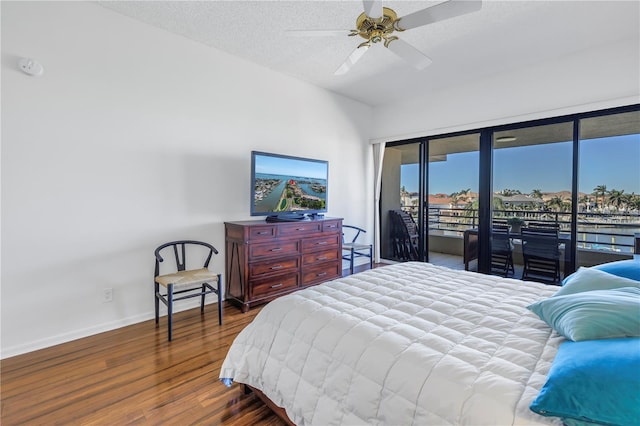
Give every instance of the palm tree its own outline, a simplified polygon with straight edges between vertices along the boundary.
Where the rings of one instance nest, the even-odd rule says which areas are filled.
[[[626,195],[624,194],[624,190],[619,190],[613,189],[609,191],[608,202],[616,207],[616,209],[620,210],[620,209],[625,203],[626,199]]]
[[[531,197],[534,198],[542,199],[542,197],[543,195],[541,190],[539,189],[533,189],[530,194]]]
[[[555,208],[555,210],[562,211],[567,206],[562,198],[558,196],[555,196],[548,201],[547,201],[546,205],[551,209]]]
[[[607,192],[607,188],[606,185],[598,185],[593,189],[593,193],[596,197],[596,205],[598,201],[598,195],[600,195],[601,199],[601,203],[599,207],[604,208],[605,196]]]
[[[589,195],[584,195],[579,198],[579,203],[584,205],[585,210],[587,210],[588,212],[590,201],[591,199]]]
[[[640,211],[640,195],[637,195],[633,193],[631,194],[630,195],[630,200],[628,203],[628,209],[631,210],[635,210]]]
[[[476,224],[476,219],[479,206],[479,203],[477,199],[472,201],[467,201],[466,206],[465,204],[464,209],[467,213],[466,215],[467,219],[464,221],[468,224],[471,223],[474,227]]]
[[[457,192],[455,192],[449,195],[449,196],[451,200],[451,207],[453,208],[457,207],[457,205],[460,199],[459,193]]]
[[[470,191],[470,188],[469,188],[458,191],[458,196],[459,194],[460,198],[464,198],[466,200],[468,199],[468,195]]]
[[[498,193],[504,196],[510,196],[522,194],[520,190],[508,189],[503,189],[503,190]]]

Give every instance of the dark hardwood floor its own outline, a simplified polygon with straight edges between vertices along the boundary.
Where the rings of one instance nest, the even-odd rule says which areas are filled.
[[[253,394],[245,395],[238,383],[227,389],[218,379],[220,367],[230,345],[237,334],[253,319],[261,308],[255,308],[244,314],[238,309],[225,303],[223,326],[218,326],[216,305],[207,305],[203,317],[198,308],[174,314],[173,342],[167,342],[166,317],[162,317],[158,329],[151,320],[44,349],[5,359],[0,361],[0,385],[1,413],[0,422],[3,426],[22,425],[131,425],[135,424],[166,425],[285,425],[276,415]],[[367,266],[359,266],[356,271],[364,270]]]

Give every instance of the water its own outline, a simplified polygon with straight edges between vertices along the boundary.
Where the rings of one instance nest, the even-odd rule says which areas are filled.
[[[277,179],[282,181],[276,186],[265,196],[260,200],[254,200],[255,206],[255,210],[259,212],[271,212],[276,211],[277,206],[281,196],[289,180],[302,181],[306,181],[311,183],[298,183],[298,186],[307,194],[321,199],[326,201],[326,193],[327,183],[325,179],[310,178],[301,176],[281,175],[277,175],[260,173],[256,173],[256,182],[260,179]],[[311,188],[313,184],[321,185],[325,188],[325,192],[316,192]]]
[[[609,226],[605,227],[590,227],[578,226],[578,247],[583,248],[597,250],[610,251],[624,253],[633,253],[634,245],[634,233],[640,233],[640,227],[634,228]],[[627,234],[624,236],[607,234],[610,232],[616,234]]]

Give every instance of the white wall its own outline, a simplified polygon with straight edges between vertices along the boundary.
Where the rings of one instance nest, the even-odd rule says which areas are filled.
[[[640,102],[640,40],[628,39],[597,47],[549,62],[533,64],[524,68],[506,69],[500,74],[434,92],[424,99],[419,98],[374,109],[373,141],[390,141],[480,128],[489,126],[557,116],[633,104]],[[508,57],[504,65],[508,67]]]
[[[224,221],[249,219],[250,150],[260,150],[329,160],[330,167],[329,214],[372,230],[372,153],[368,144],[371,108],[114,13],[95,4],[71,2],[2,2],[2,190],[1,357],[7,357],[154,317],[152,287],[153,250],[158,244],[175,239],[192,238],[208,241],[222,251],[210,267],[224,272]],[[18,57],[33,57],[45,65],[42,77],[29,77],[17,69]],[[102,288],[113,288],[113,303],[102,303]]]

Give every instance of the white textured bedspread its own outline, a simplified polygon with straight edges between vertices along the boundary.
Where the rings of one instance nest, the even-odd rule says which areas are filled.
[[[303,290],[277,299],[265,306],[252,323],[237,336],[222,366],[220,379],[228,378],[260,389],[276,404],[285,408],[289,418],[299,425],[361,424],[410,425],[474,425],[561,424],[560,419],[538,416],[527,408],[542,386],[562,338],[525,307],[531,302],[552,295],[558,287],[444,268],[426,263],[411,262],[374,269]]]

